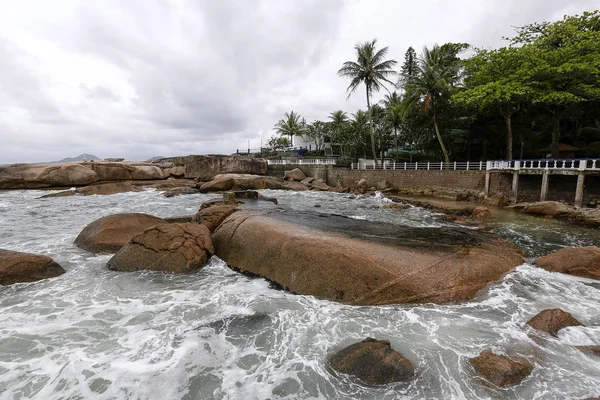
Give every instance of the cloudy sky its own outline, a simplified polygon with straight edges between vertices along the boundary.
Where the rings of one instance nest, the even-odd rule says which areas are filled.
[[[382,46],[389,46],[389,56],[401,62],[409,45],[417,49],[448,41],[467,42],[479,47],[503,46],[502,36],[512,36],[513,26],[538,21],[559,19],[563,16],[597,8],[597,0],[250,0],[0,0],[0,164],[54,160],[87,152],[102,157],[124,157],[130,160],[143,160],[153,156],[236,152],[236,148],[258,147],[273,134],[272,127],[289,109],[298,112],[308,120],[323,119],[336,108],[352,112],[366,105],[362,91],[346,100],[347,82],[335,76],[343,61],[353,59],[355,43],[376,38]]]

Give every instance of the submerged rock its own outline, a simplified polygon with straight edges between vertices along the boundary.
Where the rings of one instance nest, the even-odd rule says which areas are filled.
[[[453,228],[416,228],[357,220],[333,215],[292,211],[280,208],[272,211],[239,211],[228,217],[214,232],[213,237],[217,256],[230,265],[252,274],[264,277],[295,293],[307,295],[359,305],[370,305],[404,303],[447,303],[471,299],[488,284],[499,279],[514,267],[522,264],[523,260],[517,248],[491,235]]]
[[[191,187],[180,187],[176,188],[170,189],[163,193],[163,196],[168,198],[177,196],[182,195],[196,194],[199,193],[199,190],[195,188]]]
[[[587,278],[600,280],[600,247],[594,246],[587,247],[565,248],[540,258],[535,261],[536,265],[552,272],[558,272]]]
[[[143,190],[138,188],[134,186],[129,182],[115,182],[113,183],[103,183],[91,185],[84,187],[76,189],[76,194],[87,195],[109,195],[121,193],[132,192],[142,192]]]
[[[576,346],[577,349],[585,353],[596,356],[600,357],[600,345],[591,345],[589,346]]]
[[[109,260],[107,267],[113,270],[129,272],[143,270],[161,271],[175,273],[188,273],[196,271],[203,267],[214,252],[209,230],[205,226],[195,223],[166,223],[151,227],[142,233],[134,237],[129,243],[124,246]]]
[[[165,223],[164,219],[150,215],[141,213],[128,213],[126,214],[116,214],[103,217],[94,221],[85,227],[77,237],[74,242],[76,246],[93,253],[104,254],[115,253],[135,236],[143,232],[147,229],[155,225]]]
[[[371,385],[378,385],[391,383],[405,381],[413,377],[414,373],[414,367],[412,363],[400,353],[391,348],[390,342],[386,340],[379,340],[372,338],[368,338],[360,342],[351,345],[334,354],[329,360],[329,366],[334,370],[338,372],[355,376],[364,382]]]
[[[570,214],[574,212],[574,208],[562,203],[555,201],[542,201],[544,202],[531,203],[523,207],[522,211],[526,213],[546,215],[554,216],[556,217]]]
[[[285,171],[284,174],[284,179],[287,180],[291,180],[300,182],[306,178],[306,176],[300,169],[296,168],[294,169],[289,171]]]
[[[560,329],[571,326],[583,326],[583,324],[576,319],[570,314],[558,308],[556,309],[550,309],[542,311],[527,322],[528,325],[535,329],[555,336]]]
[[[8,285],[16,283],[31,282],[38,281],[44,279],[56,277],[66,272],[61,266],[49,257],[45,256],[6,250],[0,249],[0,285]]]
[[[472,366],[479,375],[495,385],[501,387],[506,387],[516,385],[522,382],[533,371],[533,366],[530,362],[523,358],[511,358],[504,356],[495,354],[490,351],[486,351],[470,361]]]

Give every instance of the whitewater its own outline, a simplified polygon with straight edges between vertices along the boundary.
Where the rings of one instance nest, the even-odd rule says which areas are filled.
[[[80,196],[39,199],[46,191],[0,191],[0,248],[50,256],[68,271],[62,277],[31,283],[0,286],[0,400],[8,399],[489,399],[581,399],[600,395],[600,358],[581,353],[574,345],[600,345],[600,282],[546,271],[527,262],[468,302],[452,305],[406,305],[357,307],[291,294],[271,287],[267,281],[235,273],[215,256],[201,271],[187,276],[151,272],[123,273],[110,271],[104,266],[111,256],[91,254],[72,245],[76,236],[88,224],[101,216],[127,212],[143,212],[162,217],[193,215],[203,202],[219,196],[200,194],[166,198],[157,190],[104,196]],[[354,218],[414,226],[440,227],[448,224],[435,213],[416,207],[400,210],[382,208],[390,201],[383,196],[358,196],[321,192],[266,191],[262,192],[295,209],[344,215]],[[325,365],[328,355],[367,336],[387,340],[416,366],[416,377],[407,383],[368,387],[347,376],[332,374]],[[533,258],[567,246],[600,245],[600,232],[557,221],[508,213],[483,227],[520,246]],[[534,371],[521,385],[506,389],[495,388],[475,375],[468,360],[486,349],[520,354],[534,362]],[[534,315],[547,308],[563,308],[587,326],[562,329],[557,338],[531,335],[525,324]]]

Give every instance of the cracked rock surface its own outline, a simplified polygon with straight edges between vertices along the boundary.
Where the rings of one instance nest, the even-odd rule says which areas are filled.
[[[147,270],[177,273],[188,273],[196,271],[203,267],[214,252],[210,231],[206,226],[195,223],[167,223],[154,226],[136,236],[110,259],[107,265],[109,269],[120,271],[132,271]]]

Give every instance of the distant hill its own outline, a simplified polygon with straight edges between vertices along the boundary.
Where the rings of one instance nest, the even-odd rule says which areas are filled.
[[[153,157],[152,157],[145,161],[151,162],[149,161],[152,161],[159,160],[167,157],[161,156],[155,156]]]
[[[82,161],[101,160],[101,158],[94,155],[84,153],[80,155],[75,157],[68,157],[58,161],[53,161],[50,163],[64,163]]]

